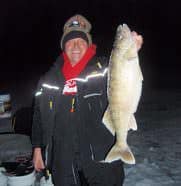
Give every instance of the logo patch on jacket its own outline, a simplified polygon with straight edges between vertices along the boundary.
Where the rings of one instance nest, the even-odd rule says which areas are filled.
[[[63,91],[63,95],[75,95],[77,92],[77,88],[76,81],[71,79],[69,81],[68,79],[65,83]]]

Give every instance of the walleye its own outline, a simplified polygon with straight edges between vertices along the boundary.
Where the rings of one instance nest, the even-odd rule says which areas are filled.
[[[135,164],[135,159],[133,154],[130,148],[127,143],[127,135],[129,129],[137,130],[137,126],[134,114],[136,112],[139,101],[141,95],[143,78],[142,73],[140,68],[136,44],[127,25],[123,24],[118,26],[116,36],[111,54],[109,63],[107,92],[108,98],[109,103],[103,117],[103,122],[113,135],[116,135],[116,141],[115,143],[105,158],[105,162],[111,162],[120,159],[124,162],[130,164]]]

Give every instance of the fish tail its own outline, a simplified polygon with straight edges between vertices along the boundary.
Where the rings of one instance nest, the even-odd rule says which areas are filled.
[[[125,147],[118,145],[115,144],[112,148],[107,155],[105,159],[105,162],[110,162],[114,161],[119,160],[121,159],[124,163],[131,164],[135,164],[135,159],[133,153],[132,154],[131,150],[128,145],[124,146]]]

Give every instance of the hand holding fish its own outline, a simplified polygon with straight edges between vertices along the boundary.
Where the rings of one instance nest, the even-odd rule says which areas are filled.
[[[133,31],[132,30],[131,34],[133,38],[136,43],[137,48],[138,52],[141,48],[143,44],[143,38],[141,34],[140,36],[137,32]]]

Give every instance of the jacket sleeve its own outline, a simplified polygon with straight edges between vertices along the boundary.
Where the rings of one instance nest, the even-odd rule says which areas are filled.
[[[34,97],[34,107],[33,114],[32,131],[32,144],[33,148],[38,147],[43,147],[42,138],[43,138],[42,133],[42,125],[41,120],[40,103],[40,98],[42,93],[41,88],[41,79],[38,84],[38,87]]]

